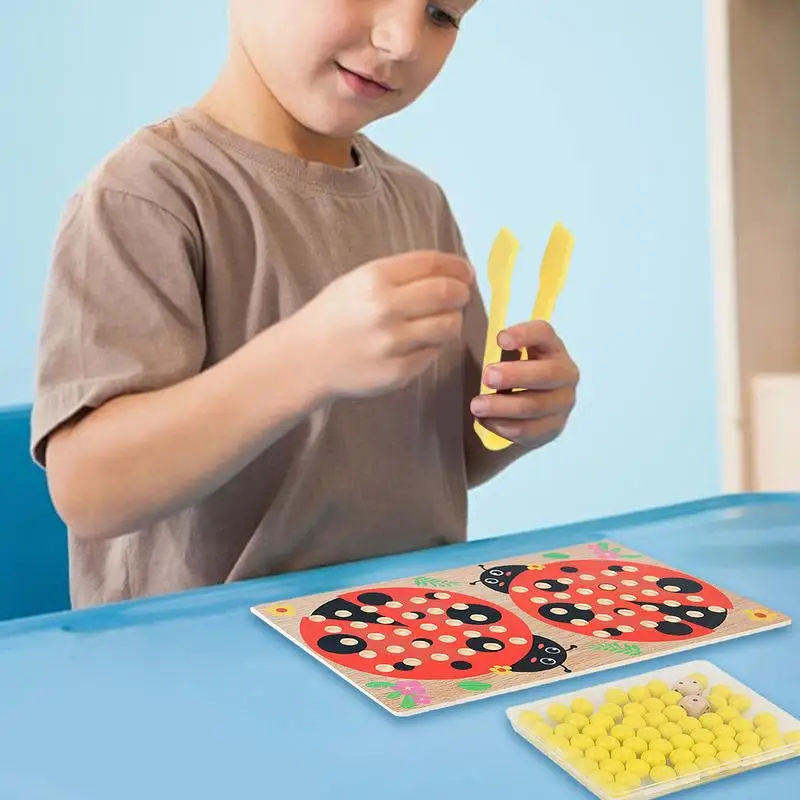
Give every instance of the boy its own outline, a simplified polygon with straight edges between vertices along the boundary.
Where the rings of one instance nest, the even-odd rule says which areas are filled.
[[[138,132],[106,160],[68,205],[58,236],[46,295],[33,422],[33,453],[46,470],[54,503],[69,528],[72,603],[81,607],[438,545],[465,539],[467,488],[480,484],[522,455],[559,435],[574,403],[578,371],[549,325],[524,323],[500,335],[504,349],[529,348],[534,360],[504,363],[484,376],[489,386],[529,391],[478,398],[486,319],[455,221],[439,186],[358,134],[365,125],[411,104],[438,74],[453,46],[460,22],[476,0],[230,0],[230,56],[217,81],[196,106]],[[474,414],[515,445],[497,454],[484,450],[472,428]]]

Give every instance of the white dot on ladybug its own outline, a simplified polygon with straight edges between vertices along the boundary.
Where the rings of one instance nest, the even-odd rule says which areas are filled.
[[[580,588],[576,590],[578,594],[586,596],[589,596],[593,594],[593,590],[586,588]]]
[[[594,617],[600,621],[608,622],[613,620],[613,616],[606,614],[598,614]]]
[[[703,612],[699,611],[691,610],[686,612],[688,617],[695,618],[702,618],[703,616]]]
[[[646,589],[642,590],[642,595],[650,597],[655,597],[659,595],[658,591],[649,589]]]
[[[382,673],[387,673],[391,672],[395,669],[392,665],[384,664],[376,665],[375,670]]]
[[[621,594],[620,597],[621,600],[629,602],[633,602],[637,599],[634,595],[628,594]]]
[[[566,585],[572,585],[574,581],[572,580],[573,579],[560,577],[559,580],[560,583]]]
[[[680,587],[675,585],[669,584],[663,587],[664,590],[671,593],[675,593],[680,592]]]
[[[695,595],[691,595],[687,597],[688,602],[699,603],[705,602],[704,601],[703,597]]]
[[[371,640],[378,641],[382,640],[386,638],[384,634],[380,633],[369,633],[368,635],[367,633],[367,638]]]
[[[635,612],[633,610],[629,609],[620,609],[616,612],[620,615],[630,617],[635,616]]]
[[[355,629],[363,629],[368,627],[368,623],[361,621],[354,621],[350,623],[351,627]]]
[[[613,571],[609,570],[603,570],[602,569],[601,574],[609,577],[613,577],[617,574]]]
[[[326,626],[324,630],[327,634],[328,633],[334,634],[342,632],[342,628],[338,626]]]
[[[609,606],[613,605],[614,601],[612,599],[606,598],[600,598],[596,601],[598,605]]]
[[[548,602],[546,598],[542,597],[533,597],[530,601],[536,604],[543,604]]]
[[[430,631],[434,631],[438,629],[438,626],[434,624],[430,623],[422,623],[424,624],[420,625],[421,630]]]
[[[310,621],[317,623],[326,621],[325,617],[321,615],[313,615],[309,617]]]
[[[596,577],[592,575],[588,574],[581,574],[579,577],[580,580],[587,581],[592,581],[596,580]]]
[[[549,589],[551,588],[550,583],[542,581],[539,581],[534,584],[535,587],[541,589]]]
[[[560,607],[555,607],[551,609],[551,613],[557,615],[561,616],[562,615],[566,615],[568,612],[568,610],[564,608]]]
[[[407,637],[412,635],[411,631],[405,628],[398,628],[394,630],[394,634],[401,637]]]
[[[481,614],[471,614],[469,618],[474,622],[487,622],[489,618],[485,615]]]
[[[667,600],[663,602],[665,606],[676,608],[681,606],[681,602],[674,600]]]
[[[361,607],[361,610],[366,613],[374,613],[378,611],[378,608],[374,606],[366,605]]]
[[[591,610],[591,606],[589,604],[581,603],[577,603],[579,604],[575,604],[575,608],[579,610]]]
[[[438,636],[439,641],[443,643],[449,644],[453,643],[457,641],[456,637],[449,635],[444,635],[439,637]]]
[[[386,648],[387,652],[394,654],[400,654],[405,652],[405,648],[401,646],[397,645],[391,645]]]
[[[358,639],[350,637],[346,637],[341,639],[341,644],[345,646],[353,646],[358,644]]]
[[[614,591],[617,589],[614,585],[606,583],[604,583],[599,585],[599,588],[605,591]]]
[[[395,621],[391,618],[387,617],[378,617],[377,619],[377,623],[385,625],[387,624],[391,624]]]
[[[513,645],[518,645],[520,646],[528,644],[528,640],[522,637],[511,637],[508,642]]]
[[[413,597],[409,599],[411,603],[419,605],[426,604],[427,602],[426,598],[417,596],[418,597]]]
[[[511,588],[511,592],[516,593],[520,593],[520,594],[529,592],[528,588],[524,586],[512,586]]]
[[[468,648],[462,648],[457,651],[460,655],[465,656],[472,656],[476,654],[476,651],[472,649]]]
[[[442,600],[446,600],[450,599],[451,595],[447,593],[443,592],[437,592],[433,595],[435,599]]]
[[[403,663],[409,666],[413,666],[414,667],[419,666],[423,663],[420,659],[414,658],[404,658]]]
[[[463,632],[463,636],[466,638],[476,638],[481,636],[480,632],[469,630]]]
[[[394,608],[394,609],[402,607],[402,603],[398,601],[391,601],[384,604],[388,608]]]
[[[649,575],[645,575],[642,579],[646,582],[652,583],[656,583],[659,579],[657,576]]]
[[[604,630],[598,630],[593,632],[593,636],[600,638],[608,638],[612,635],[611,634]]]
[[[677,623],[681,622],[680,618],[670,615],[666,615],[664,618],[665,621],[671,623]]]
[[[638,585],[638,581],[634,580],[627,579],[621,581],[621,585],[628,587],[634,587]]]
[[[502,645],[497,643],[486,643],[483,648],[484,650],[489,651],[497,651],[502,650]]]
[[[342,618],[346,618],[352,616],[352,612],[345,609],[341,609],[334,612],[335,616]]]
[[[437,615],[442,615],[445,613],[443,609],[436,607],[432,607],[427,609],[427,613],[430,615],[439,616]]]
[[[417,640],[412,642],[412,647],[419,649],[427,649],[432,645],[426,641]]]
[[[463,603],[455,603],[457,604],[453,604],[452,608],[455,610],[464,611],[462,610],[466,610],[470,607],[467,604]]]
[[[362,658],[367,659],[373,659],[377,657],[377,652],[370,650],[364,650],[360,651],[358,655]]]
[[[489,630],[492,632],[497,633],[503,633],[507,632],[507,628],[501,625],[492,625],[494,626],[490,626]]]
[[[448,619],[447,621],[446,619],[446,624],[452,627],[459,627],[463,625],[463,622],[459,620],[453,619]]]
[[[657,627],[658,623],[654,621],[650,620],[642,620],[640,623],[641,626],[647,628],[653,629]]]
[[[630,633],[634,632],[634,628],[630,626],[624,625],[620,625],[616,627],[620,632],[625,633]]]
[[[644,604],[641,606],[642,610],[649,612],[656,612],[659,610],[658,606],[651,604]]]
[[[725,609],[721,607],[715,606],[710,606],[708,610],[713,613],[724,613]]]
[[[626,572],[633,573],[638,572],[638,568],[632,565],[623,565],[622,570]]]
[[[576,626],[579,627],[587,626],[589,624],[587,620],[577,618],[575,619],[570,620],[571,624]]]
[[[554,598],[561,600],[569,600],[571,596],[567,593],[561,592],[557,592],[559,593],[554,593]]]
[[[419,618],[418,612],[405,612],[401,615],[403,619],[414,620]],[[381,622],[380,618],[378,621]]]
[[[441,653],[433,653],[430,657],[433,661],[444,662],[449,660],[449,656],[445,654]]]

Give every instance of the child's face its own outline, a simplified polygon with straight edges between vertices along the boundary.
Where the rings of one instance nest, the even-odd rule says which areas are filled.
[[[438,75],[455,43],[459,22],[477,0],[274,0],[231,0],[232,36],[279,105],[304,127],[326,137],[348,137],[372,121],[396,112],[412,103]],[[378,82],[365,81],[353,72]]]

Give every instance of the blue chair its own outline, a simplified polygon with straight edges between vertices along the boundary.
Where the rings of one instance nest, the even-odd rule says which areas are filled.
[[[67,541],[66,528],[56,513],[50,498],[44,473],[29,456],[30,407],[0,409],[0,620],[29,616],[69,609]]]

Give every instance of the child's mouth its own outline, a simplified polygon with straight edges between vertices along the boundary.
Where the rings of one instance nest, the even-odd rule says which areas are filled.
[[[367,76],[347,69],[337,62],[336,65],[343,80],[350,90],[359,96],[370,100],[380,99],[388,93],[394,90],[389,86],[378,81],[374,80]]]

